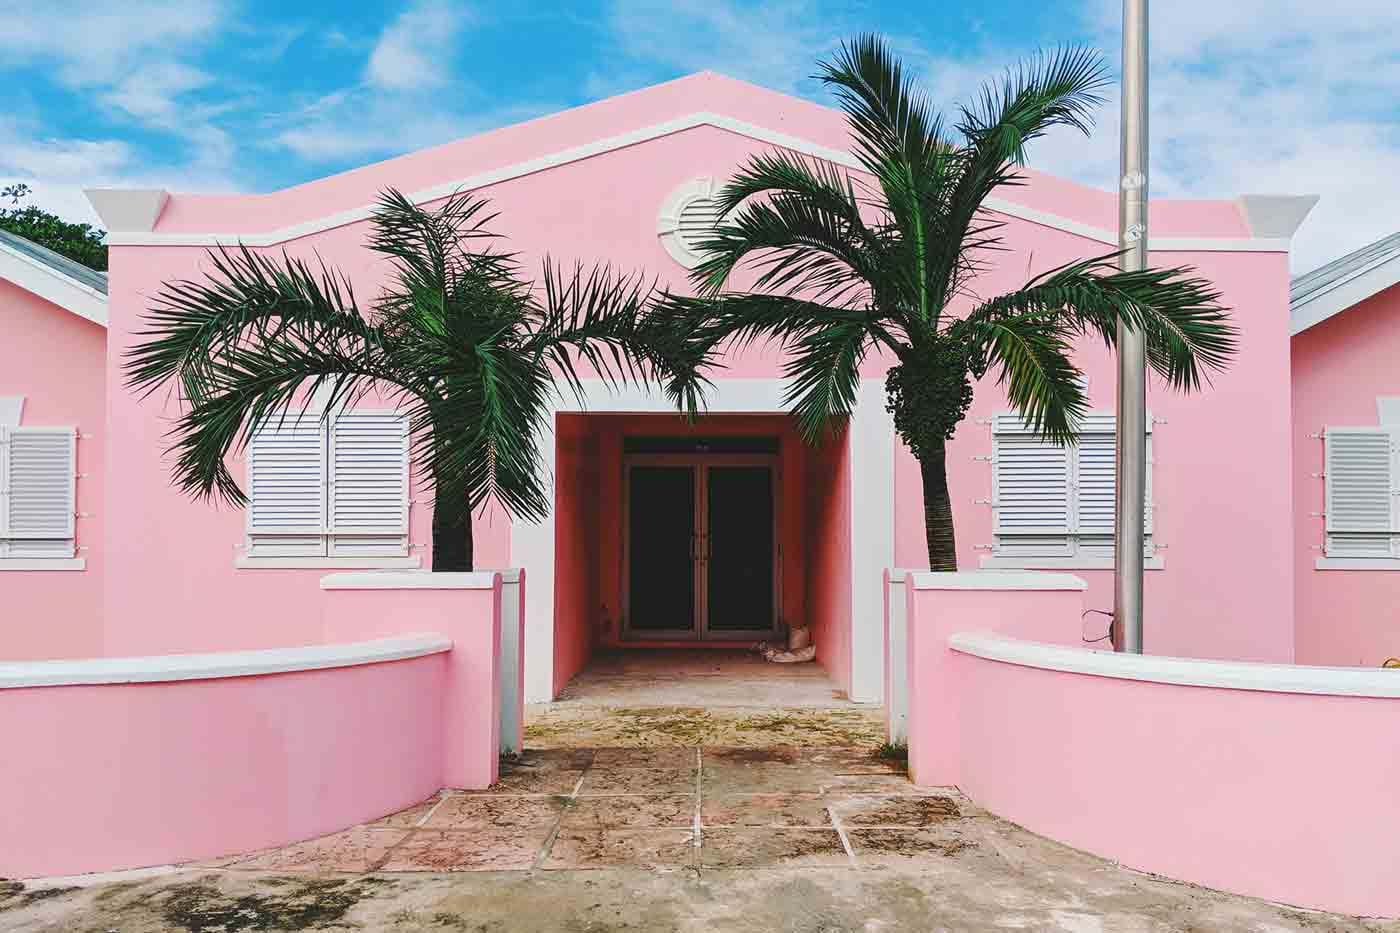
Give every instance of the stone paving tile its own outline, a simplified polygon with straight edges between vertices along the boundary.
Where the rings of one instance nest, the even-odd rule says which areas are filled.
[[[563,813],[560,826],[586,828],[688,827],[693,825],[696,811],[697,797],[692,795],[579,797]]]
[[[819,793],[823,784],[837,780],[836,775],[826,775],[785,764],[743,764],[731,762],[713,765],[702,763],[702,785],[704,794],[722,796],[751,793]]]
[[[468,832],[421,829],[414,832],[399,846],[392,851],[379,870],[390,871],[525,870],[532,866],[549,837],[552,827],[489,827]]]
[[[534,770],[515,766],[507,772],[504,768],[498,781],[485,790],[467,790],[462,793],[474,795],[570,795],[585,771],[581,769],[554,769]]]
[[[948,796],[950,789],[923,787],[913,784],[905,774],[890,773],[886,774],[839,774],[822,778],[822,789],[825,793],[842,796]]]
[[[801,750],[791,747],[775,746],[762,748],[711,748],[707,747],[702,750],[702,763],[707,766],[773,764],[794,764],[801,758]]]
[[[937,796],[897,796],[893,797],[852,797],[833,800],[832,807],[843,826],[883,826],[922,827],[958,819],[963,815],[957,801],[949,797]]]
[[[696,774],[694,768],[594,768],[587,772],[578,796],[606,794],[668,794],[692,792],[696,789]]]
[[[237,862],[231,866],[240,870],[306,871],[336,871],[363,872],[369,870],[395,846],[409,835],[408,830],[389,830],[358,827],[329,835],[258,853]]]
[[[812,867],[848,867],[851,861],[836,830],[783,828],[775,829],[737,828],[704,829],[700,854],[702,868]]]
[[[531,828],[552,826],[565,806],[566,798],[554,796],[537,797],[460,795],[445,798],[423,825],[424,829],[447,830],[474,830],[498,827]]]
[[[550,770],[584,770],[592,765],[597,751],[593,749],[556,748],[558,749],[527,749],[520,754],[517,759],[507,765],[511,769]]]
[[[701,802],[702,826],[809,827],[833,828],[827,808],[827,800],[819,795],[781,794],[762,794],[758,795],[735,795],[719,797],[707,797]]]
[[[443,798],[435,796],[413,806],[365,824],[365,828],[384,829],[413,828],[419,825],[432,809],[440,803]]]
[[[837,774],[905,774],[906,766],[903,760],[877,757],[870,750],[846,748],[814,748],[799,750],[794,763],[807,767],[813,767]]]
[[[846,834],[858,865],[887,864],[908,864],[912,861],[959,855],[976,849],[978,845],[975,836],[944,827],[928,828],[885,828],[847,829]]]
[[[698,759],[697,749],[692,747],[668,747],[664,748],[599,748],[593,754],[592,765],[597,768],[633,768],[637,767],[682,769],[695,767]]]
[[[681,867],[694,865],[696,857],[693,831],[681,829],[592,829],[571,827],[561,829],[541,867],[548,869],[571,869],[637,867]]]

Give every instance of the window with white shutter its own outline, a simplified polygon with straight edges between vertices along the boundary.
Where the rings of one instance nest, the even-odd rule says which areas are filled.
[[[1058,446],[1037,436],[1018,414],[1003,414],[994,418],[994,472],[993,493],[995,557],[1009,561],[1046,559],[1060,561],[1112,559],[1115,497],[1115,420],[1112,414],[1094,413],[1084,418],[1076,446]],[[1149,433],[1146,521],[1146,555],[1152,557],[1151,444]]]
[[[0,427],[0,559],[71,559],[75,557],[76,457],[77,434],[74,428],[32,427]]]
[[[409,449],[407,418],[392,411],[343,411],[328,423],[314,412],[269,422],[254,432],[248,450],[247,556],[255,558],[356,558],[401,557],[408,555]]]
[[[1397,431],[1384,427],[1328,428],[1324,433],[1326,501],[1326,553],[1327,557],[1400,559],[1400,522],[1396,513],[1400,502],[1400,470],[1397,466]]]

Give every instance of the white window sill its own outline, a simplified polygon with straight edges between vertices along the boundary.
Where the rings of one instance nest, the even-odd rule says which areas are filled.
[[[980,565],[982,569],[1068,570],[1100,570],[1113,571],[1115,562],[1111,558],[1061,557],[1009,557],[987,556],[981,559]],[[1164,559],[1160,556],[1144,558],[1144,569],[1155,571],[1165,570]]]
[[[253,557],[243,556],[235,559],[235,568],[240,569],[420,569],[423,561],[418,557],[372,557],[366,558],[344,557]]]
[[[0,572],[9,571],[82,571],[86,569],[86,558],[0,558]]]
[[[1376,558],[1335,558],[1321,557],[1316,560],[1315,569],[1322,571],[1400,571],[1400,559]]]

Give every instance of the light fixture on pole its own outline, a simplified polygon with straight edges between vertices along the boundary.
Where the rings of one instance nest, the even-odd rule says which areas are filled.
[[[1115,651],[1142,653],[1145,492],[1146,480],[1146,382],[1143,334],[1120,323],[1117,330],[1118,370],[1116,415],[1115,600],[1112,633]],[[1123,0],[1123,14],[1119,216],[1120,267],[1124,272],[1146,269],[1148,239],[1148,0]]]

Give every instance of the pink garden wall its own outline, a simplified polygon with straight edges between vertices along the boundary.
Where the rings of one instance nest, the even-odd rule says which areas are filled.
[[[102,589],[107,560],[102,538],[106,517],[103,485],[105,430],[104,328],[0,278],[0,396],[24,396],[21,426],[75,426],[82,436],[79,441],[77,495],[76,544],[87,565],[82,571],[0,572],[0,593],[5,609],[0,614],[0,660],[95,656],[103,652],[103,616]]]
[[[1292,341],[1292,457],[1293,559],[1295,578],[1296,652],[1299,662],[1313,664],[1379,666],[1387,657],[1400,657],[1400,571],[1320,570],[1316,566],[1324,539],[1323,441],[1315,436],[1328,427],[1358,427],[1378,425],[1377,397],[1400,395],[1400,288],[1396,285],[1296,335]]]
[[[1162,664],[1159,659],[1037,647],[1027,643],[958,635],[952,684],[958,700],[958,787],[979,805],[1034,832],[1142,871],[1294,905],[1362,916],[1400,916],[1400,862],[1395,856],[1400,827],[1400,747],[1384,738],[1400,731],[1400,692],[1385,672],[1356,672],[1356,678],[1300,667],[1183,661]]]
[[[218,677],[189,665],[194,679],[131,683],[109,682],[0,689],[0,730],[7,738],[6,766],[0,769],[0,877],[32,877],[140,867],[239,853],[325,834],[402,809],[428,797],[443,785],[444,694],[449,643],[440,639],[392,661],[252,676]]]

